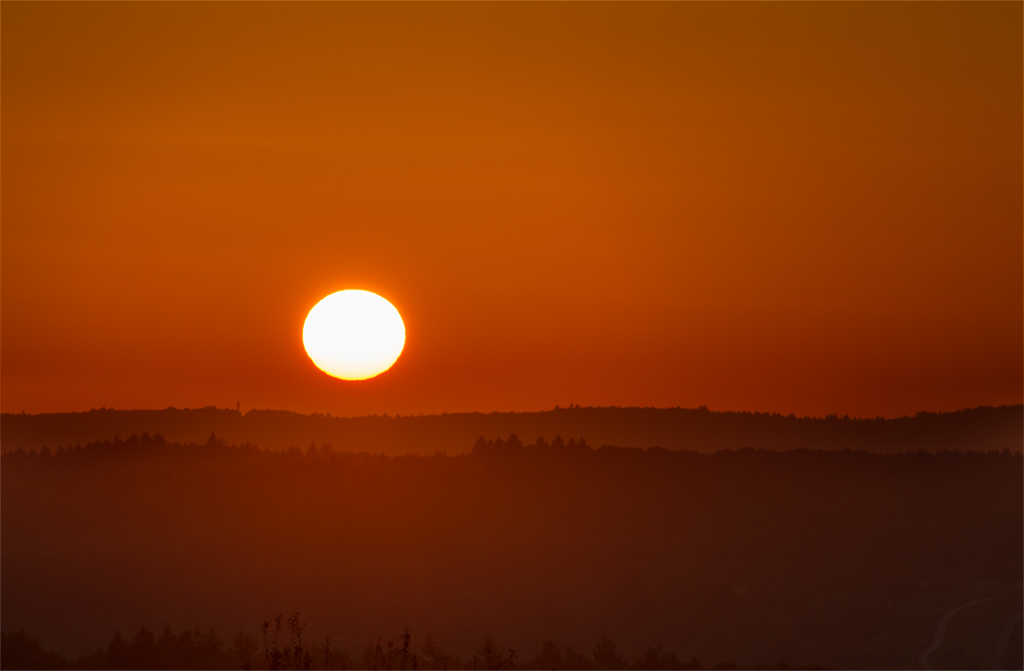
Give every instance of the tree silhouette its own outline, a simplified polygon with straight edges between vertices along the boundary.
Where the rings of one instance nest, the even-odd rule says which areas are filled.
[[[603,631],[594,646],[593,655],[594,662],[598,669],[625,669],[626,663],[621,654],[617,651],[615,642]]]

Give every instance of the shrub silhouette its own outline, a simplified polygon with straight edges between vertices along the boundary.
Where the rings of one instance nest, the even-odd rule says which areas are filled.
[[[428,634],[421,649],[427,666],[425,668],[433,669],[443,671],[450,669],[457,669],[462,668],[461,660],[456,656],[437,646],[432,637]]]
[[[595,643],[593,653],[593,657],[595,664],[598,669],[622,669],[626,667],[625,661],[621,655],[616,649],[616,645],[612,639],[603,631],[599,638]]]
[[[515,660],[516,656],[514,649],[502,647],[498,648],[495,644],[491,635],[487,634],[481,647],[471,660],[470,663],[473,669],[481,668],[491,670],[513,669],[516,668]]]
[[[225,653],[215,632],[198,628],[184,631],[177,636],[168,624],[157,639],[146,627],[140,628],[130,643],[117,631],[104,649],[71,660],[44,650],[38,641],[23,630],[2,633],[0,644],[0,669],[252,669],[255,643],[251,634],[241,632],[235,636],[232,650]],[[564,653],[554,641],[547,638],[531,661],[519,664],[514,648],[497,645],[489,633],[474,656],[465,663],[442,648],[428,634],[419,654],[413,647],[411,631],[407,626],[397,640],[377,641],[366,646],[360,668],[388,671],[430,669],[486,669],[495,671],[517,669],[704,669],[699,660],[681,661],[673,651],[664,651],[659,644],[650,645],[643,654],[627,662],[611,637],[604,633],[595,642],[593,659],[566,647]],[[267,669],[314,669],[313,652],[305,640],[305,625],[296,611],[286,620],[290,636],[288,644],[282,646],[280,639],[286,622],[282,614],[260,625],[264,637],[264,659]],[[746,667],[727,661],[709,668],[726,670],[740,668],[785,670],[792,669],[827,669],[820,666],[792,666],[783,661]],[[345,651],[331,652],[328,636],[323,649],[324,668],[333,668],[332,659],[340,660],[340,669],[346,669],[348,656]]]
[[[285,669],[300,669],[307,670],[313,668],[312,653],[307,649],[304,637],[305,626],[298,612],[293,612],[288,619],[291,637],[288,645],[280,647],[279,640],[282,627],[283,615],[279,614],[271,621],[265,621],[261,627],[264,640],[264,650],[268,668],[272,670]],[[274,626],[272,641],[269,632],[272,621]]]

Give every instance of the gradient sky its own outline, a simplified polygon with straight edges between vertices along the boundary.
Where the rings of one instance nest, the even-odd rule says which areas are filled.
[[[999,4],[128,4],[2,3],[2,408],[3,412],[235,405],[343,414],[545,409],[557,404],[681,406],[871,416],[1021,402],[1024,395],[1024,142],[1022,3]],[[323,296],[346,287],[378,291],[402,312],[408,331],[407,349],[392,370],[368,382],[341,382],[319,372],[302,351],[304,314]]]

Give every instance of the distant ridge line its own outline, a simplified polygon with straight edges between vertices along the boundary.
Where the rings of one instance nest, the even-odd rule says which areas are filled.
[[[584,411],[632,411],[703,412],[719,415],[745,415],[779,417],[803,420],[843,419],[849,421],[894,421],[912,419],[923,416],[952,415],[980,410],[1024,408],[1024,404],[984,405],[968,407],[950,411],[919,411],[913,414],[896,417],[839,415],[837,411],[820,416],[755,410],[711,410],[704,406],[693,407],[673,406],[581,406],[575,403],[565,407],[556,404],[551,410],[502,411],[446,411],[438,413],[393,414],[338,415],[316,412],[306,413],[290,410],[267,408],[253,408],[243,413],[236,409],[211,405],[197,408],[169,406],[161,409],[147,408],[93,408],[88,410],[32,413],[21,412],[13,413],[8,412],[0,413],[1,418],[20,416],[32,417],[85,415],[96,413],[149,413],[215,411],[227,411],[244,417],[252,413],[270,413],[292,415],[304,417],[326,417],[334,419],[397,418],[449,417],[460,416],[530,415],[557,412]]]
[[[344,417],[279,410],[251,410],[243,414],[236,409],[209,407],[199,409],[121,410],[102,408],[83,412],[0,415],[0,451],[54,448],[146,433],[161,433],[170,441],[186,442],[203,441],[213,432],[234,444],[248,442],[275,450],[326,444],[342,450],[400,455],[468,452],[478,437],[496,438],[514,433],[528,443],[539,437],[585,438],[593,446],[651,447],[706,452],[747,447],[779,450],[796,449],[855,449],[883,453],[911,451],[1021,451],[1024,446],[1024,404],[998,406],[982,406],[950,412],[923,412],[899,418],[854,418],[832,414],[816,418],[757,411],[712,411],[702,406],[697,408],[607,407],[571,407],[529,412],[465,412],[428,415],[375,415]]]

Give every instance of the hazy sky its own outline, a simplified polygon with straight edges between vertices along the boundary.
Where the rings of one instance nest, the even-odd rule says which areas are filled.
[[[349,414],[543,409],[559,404],[687,406],[809,414],[890,415],[1022,401],[1024,384],[1024,227],[1022,3],[995,4],[328,4],[2,3],[2,408],[3,412],[233,405]],[[405,352],[391,371],[367,382],[340,382],[318,371],[301,348],[302,319],[319,298],[346,287],[378,291],[401,311],[409,334]]]

